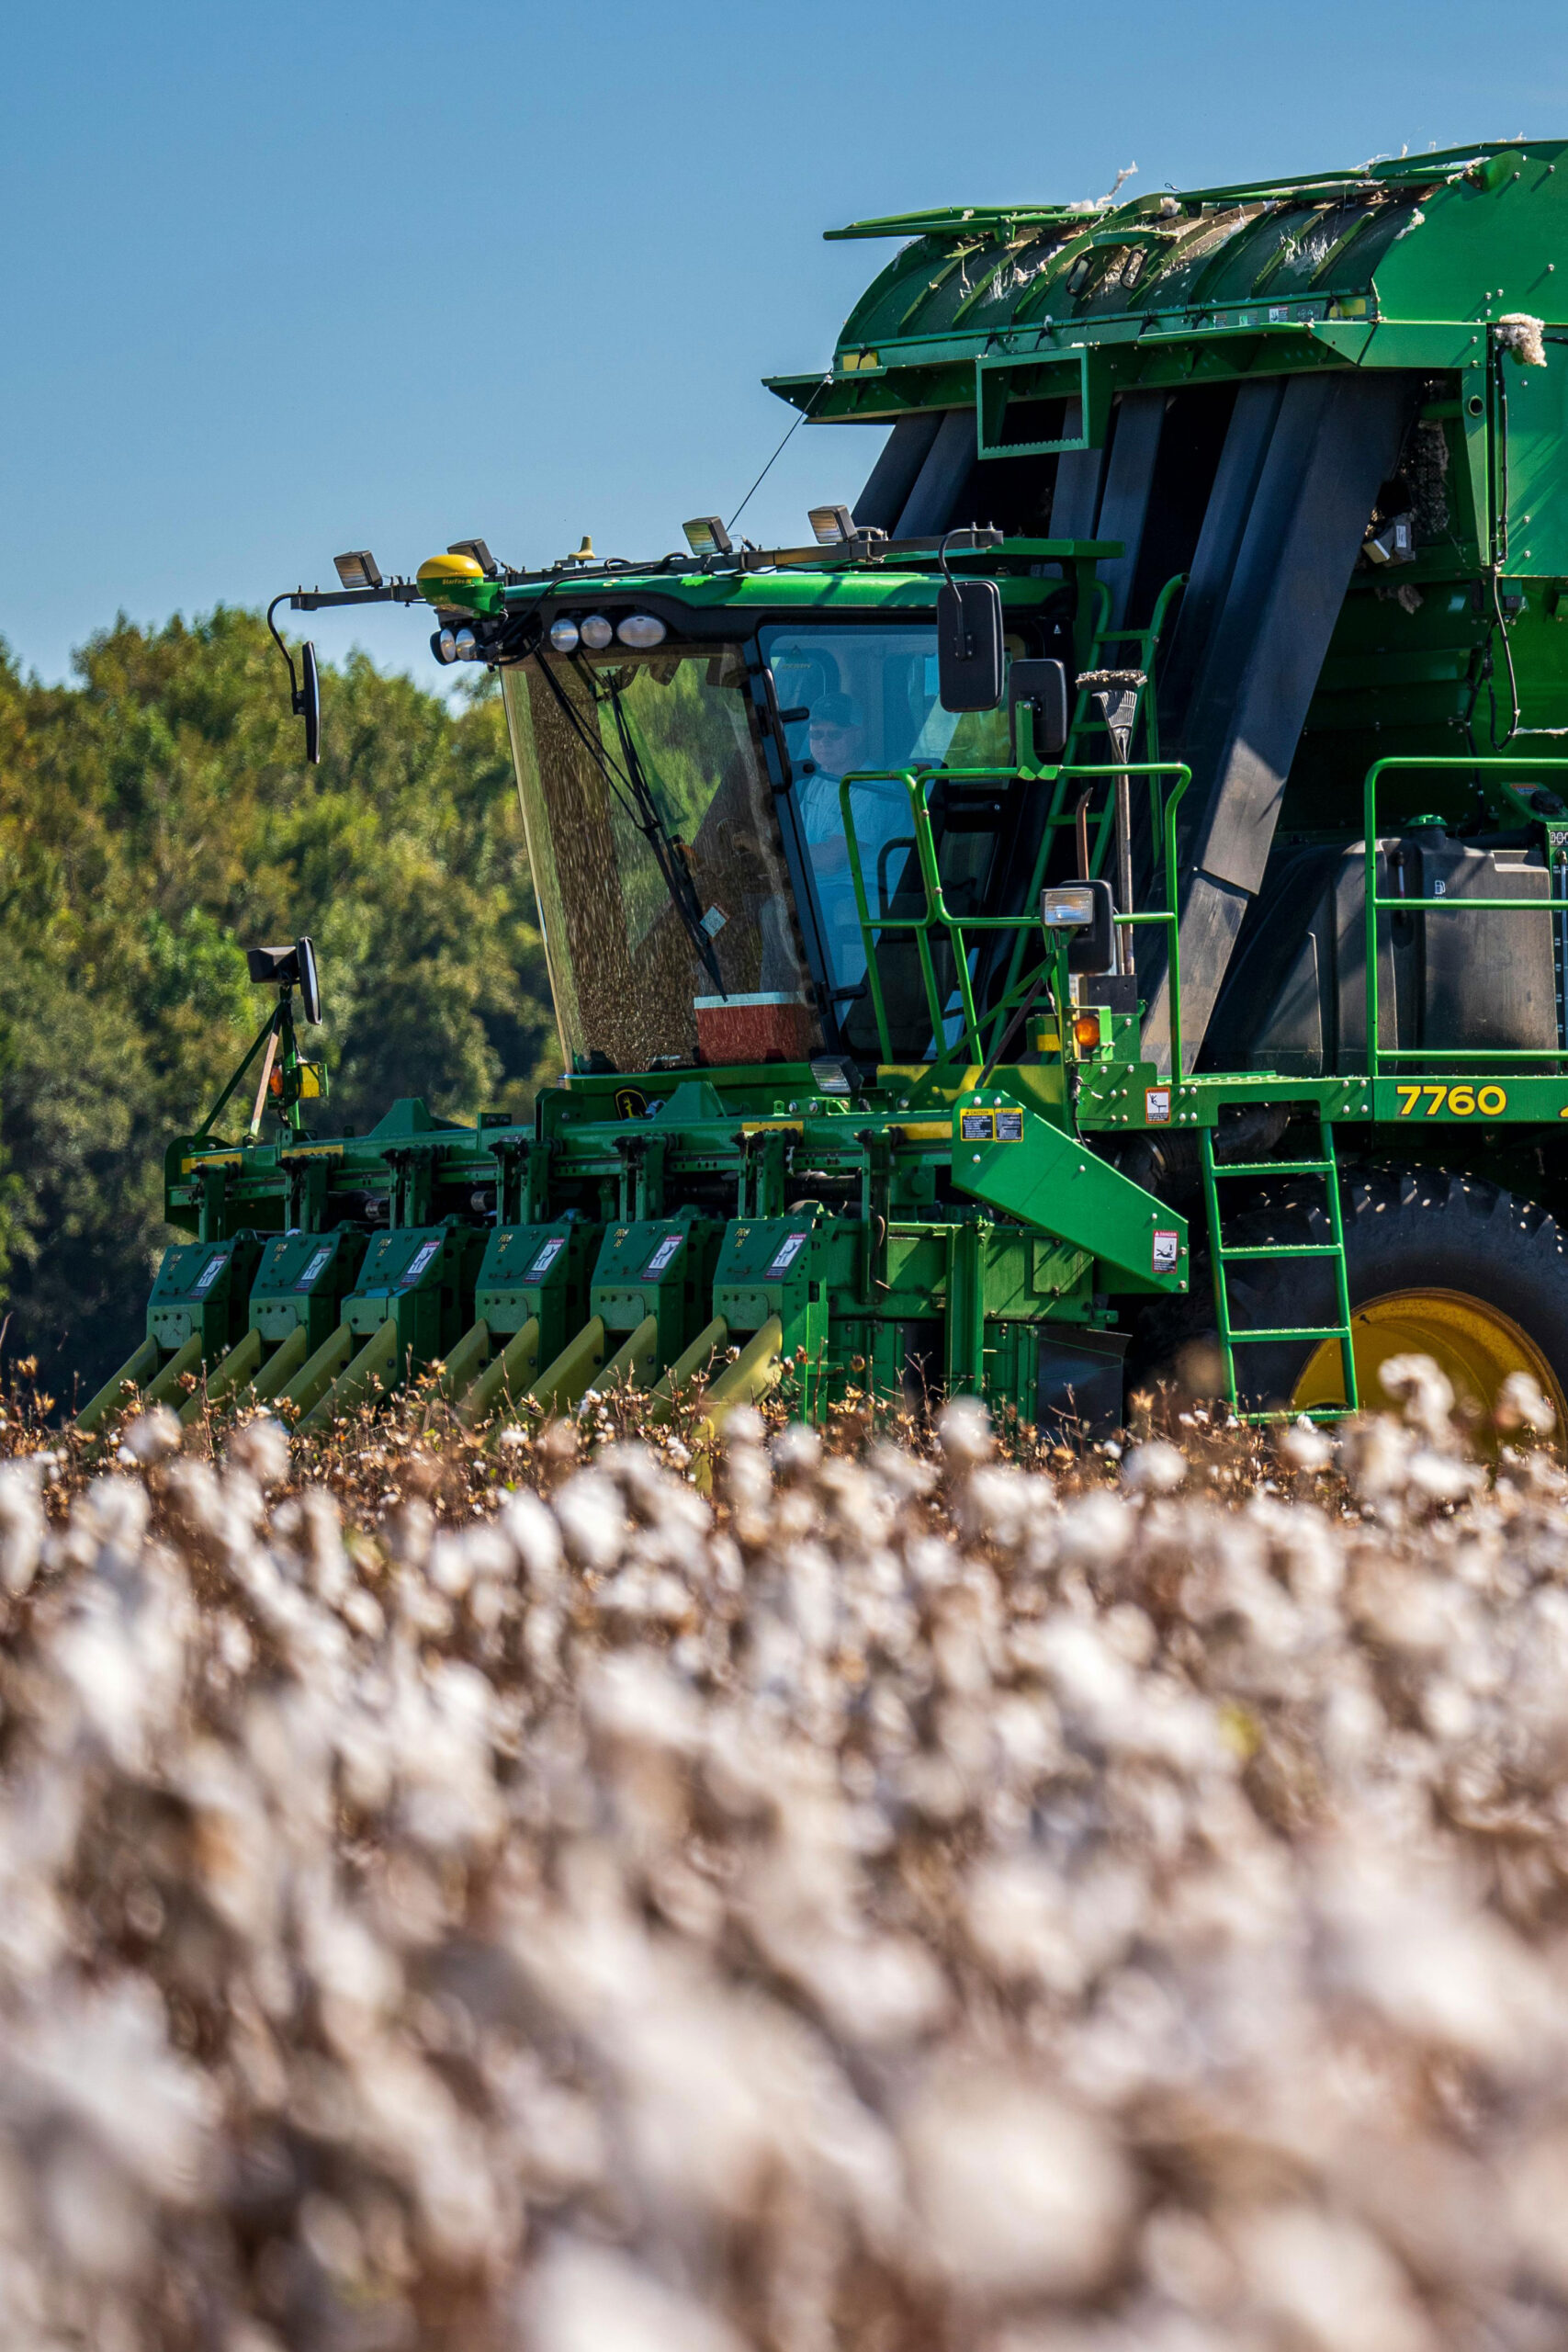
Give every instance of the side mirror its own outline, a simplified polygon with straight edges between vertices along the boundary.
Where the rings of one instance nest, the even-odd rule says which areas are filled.
[[[937,594],[939,698],[942,708],[953,713],[997,709],[1002,702],[1004,668],[1002,607],[998,584],[992,579],[954,581],[949,577]]]
[[[306,1022],[318,1025],[321,1019],[321,1005],[318,967],[311,939],[303,935],[296,943],[296,956],[302,1010]],[[315,675],[312,663],[310,674]]]
[[[305,719],[307,763],[319,765],[321,758],[321,701],[318,664],[313,642],[306,640],[300,650],[300,672],[297,677],[293,656],[277,628],[274,616],[280,604],[301,601],[303,591],[294,600],[285,592],[273,599],[265,613],[266,626],[288,671],[291,715]],[[374,564],[368,556],[352,560]]]
[[[306,1021],[319,1024],[322,1016],[318,967],[311,939],[303,935],[290,947],[286,945],[252,947],[245,951],[250,979],[255,983],[286,989],[297,987],[300,989],[302,1013]]]
[[[301,683],[291,690],[292,713],[305,719],[307,763],[319,764],[321,758],[321,706],[318,665],[313,641],[306,640],[301,649]]]
[[[1057,660],[1014,660],[1008,676],[1008,695],[1010,739],[1014,764],[1019,761],[1018,711],[1021,705],[1032,712],[1033,758],[1041,765],[1057,763],[1066,743],[1069,724],[1067,682],[1065,664]]]

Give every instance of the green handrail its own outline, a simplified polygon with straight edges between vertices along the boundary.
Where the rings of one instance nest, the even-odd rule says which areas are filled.
[[[985,1063],[986,1048],[969,973],[966,934],[1016,931],[1026,934],[1039,924],[1038,905],[1008,916],[961,916],[948,907],[938,865],[930,816],[930,794],[940,783],[1028,783],[1060,786],[1065,779],[1121,776],[1176,780],[1163,798],[1163,868],[1167,903],[1165,909],[1121,911],[1114,920],[1122,927],[1157,923],[1169,933],[1169,987],[1173,1050],[1179,1057],[1180,999],[1176,844],[1176,815],[1191,778],[1190,769],[1179,760],[1045,767],[986,767],[855,772],[840,782],[840,807],[866,965],[868,984],[883,1060],[894,1058],[875,949],[880,933],[908,933],[915,938],[933,1041],[943,1039],[947,1014],[940,998],[931,950],[931,934],[939,928],[948,936],[962,1007],[962,1035],[932,1057],[934,1069],[953,1061],[961,1044],[967,1062]],[[923,913],[905,916],[871,912],[850,796],[857,786],[884,782],[903,785],[909,797],[911,823],[925,904]],[[1006,990],[985,1018],[996,1031],[1028,983],[1036,984],[1050,967],[1043,962]]]
[[[1568,1061],[1568,1045],[1549,1048],[1382,1047],[1377,925],[1381,912],[1438,911],[1568,913],[1568,900],[1553,899],[1549,892],[1545,899],[1380,898],[1376,890],[1377,827],[1376,794],[1379,778],[1388,771],[1486,773],[1494,775],[1527,817],[1535,815],[1509,788],[1505,776],[1521,772],[1531,775],[1568,774],[1568,760],[1517,756],[1400,755],[1382,757],[1367,771],[1363,797],[1366,1000],[1368,1077],[1375,1081],[1383,1064],[1416,1061],[1482,1066]]]

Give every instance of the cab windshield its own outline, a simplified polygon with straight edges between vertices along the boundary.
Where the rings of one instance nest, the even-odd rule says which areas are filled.
[[[600,1050],[620,1069],[646,1069],[661,1057],[688,1061],[696,1054],[695,997],[772,993],[797,999],[810,993],[777,819],[750,731],[746,667],[739,646],[706,646],[699,650],[536,656],[502,673],[524,816],[563,1049],[569,1057]]]
[[[625,1071],[695,1057],[697,997],[815,1001],[820,975],[841,1041],[863,1058],[878,1057],[840,786],[861,771],[1008,766],[1006,711],[953,716],[939,704],[934,626],[906,624],[764,626],[758,649],[773,670],[793,787],[777,797],[768,783],[754,729],[746,652],[739,643],[536,655],[502,672],[522,804],[563,1050],[569,1057],[598,1050]],[[918,912],[922,906],[907,786],[873,777],[849,785],[852,822],[872,917]],[[1017,822],[1001,797],[942,788],[931,814],[945,895],[953,907],[974,912],[998,885]],[[933,941],[944,1019],[936,1036],[912,937],[886,933],[877,951],[899,1059],[929,1057],[948,1039],[958,986]]]

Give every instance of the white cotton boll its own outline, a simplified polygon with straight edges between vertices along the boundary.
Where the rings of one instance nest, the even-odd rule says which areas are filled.
[[[1176,1447],[1161,1440],[1153,1440],[1132,1449],[1121,1465],[1120,1479],[1124,1488],[1131,1493],[1156,1496],[1175,1492],[1187,1476],[1187,1462]]]
[[[140,1413],[126,1427],[121,1435],[121,1452],[141,1467],[152,1466],[179,1451],[183,1433],[177,1415],[165,1406],[158,1405]]]
[[[102,2152],[149,2194],[180,2206],[197,2200],[209,2177],[220,2105],[214,2084],[168,2047],[165,2012],[154,1986],[128,1975],[89,1989],[57,1985],[49,2012],[0,2040],[0,2077],[8,2107],[54,2116],[90,2136]]]
[[[915,2220],[908,2257],[916,2271],[937,2274],[957,2295],[982,2302],[1089,2295],[1106,2283],[1116,2267],[1134,2209],[1134,2187],[1123,2157],[1101,2125],[1015,2070],[943,2067],[931,2076],[902,2115],[900,2137],[908,2171]]]
[[[1085,1962],[1073,1933],[1066,1890],[1057,1874],[1038,1858],[1021,1855],[987,1860],[971,1873],[963,1914],[968,1939],[981,1962],[1005,1985],[1036,1984],[1043,1990],[1069,1996],[1079,1993],[1086,1980]]]
[[[1087,1572],[1114,1566],[1124,1555],[1133,1536],[1134,1521],[1126,1504],[1110,1492],[1096,1491],[1069,1506],[1062,1514],[1056,1528],[1056,1556],[1063,1566]]]
[[[1432,1357],[1415,1351],[1389,1358],[1381,1367],[1378,1380],[1386,1396],[1404,1404],[1406,1420],[1430,1437],[1447,1434],[1455,1397],[1451,1385]]]
[[[929,1496],[939,1481],[939,1471],[931,1462],[904,1447],[883,1440],[872,1448],[867,1458],[867,1466],[889,1495],[899,1501]]]
[[[1509,2080],[1558,2059],[1565,2042],[1565,2022],[1552,1976],[1541,1961],[1497,1917],[1463,1906],[1460,1890],[1403,1876],[1393,1856],[1344,1846],[1327,1856],[1322,1878],[1324,1912],[1334,1935],[1331,1949],[1335,1977],[1346,1991],[1368,2004],[1390,2029],[1416,2044],[1427,2044],[1471,2059]]]
[[[329,1605],[342,1607],[354,1581],[353,1571],[343,1539],[341,1517],[335,1499],[325,1487],[312,1483],[304,1488],[299,1499],[308,1580],[312,1590]]]
[[[285,1856],[254,1784],[230,1751],[214,1739],[193,1747],[185,1760],[178,1786],[192,1813],[194,1861],[198,1881],[219,1918],[254,1945],[270,1945],[276,1936]]]
[[[277,1420],[264,1415],[243,1425],[230,1439],[227,1451],[229,1460],[250,1476],[263,1491],[281,1483],[288,1476],[292,1458],[288,1433]]]
[[[977,1396],[956,1396],[943,1408],[938,1420],[938,1436],[945,1460],[954,1468],[975,1465],[987,1459],[994,1447],[987,1408]]]
[[[1516,1371],[1506,1375],[1499,1389],[1494,1416],[1499,1429],[1506,1430],[1527,1428],[1540,1435],[1550,1435],[1557,1418],[1555,1409],[1529,1372]]]
[[[1478,1464],[1462,1461],[1423,1448],[1413,1454],[1407,1466],[1408,1486],[1435,1504],[1458,1502],[1485,1483],[1486,1472]]]
[[[1023,1540],[1038,1510],[1051,1499],[1049,1488],[1042,1495],[1036,1480],[1014,1465],[987,1464],[976,1468],[963,1486],[955,1500],[954,1517],[966,1537],[990,1542],[1002,1550],[1014,1550]]]
[[[1341,1438],[1341,1461],[1357,1497],[1375,1504],[1404,1490],[1408,1461],[1415,1449],[1415,1437],[1390,1415],[1382,1414],[1348,1424]]]
[[[730,1409],[724,1419],[721,1439],[726,1449],[761,1447],[766,1435],[766,1427],[761,1416],[754,1408],[747,1405],[738,1405]]]
[[[73,1510],[70,1533],[82,1537],[86,1548],[76,1555],[86,1562],[100,1551],[130,1556],[141,1547],[151,1511],[151,1501],[145,1486],[138,1479],[121,1476],[107,1476],[95,1479]]]
[[[514,1548],[529,1582],[539,1594],[551,1590],[557,1579],[562,1557],[561,1533],[554,1515],[535,1493],[524,1489],[511,1497],[495,1523]]]
[[[529,2275],[521,2301],[522,2337],[534,2352],[747,2352],[741,2337],[716,2313],[663,2283],[643,2266],[607,2247],[566,2238],[554,2244]]]
[[[471,1531],[465,1530],[455,1533],[438,1532],[432,1544],[427,1571],[431,1583],[448,1600],[461,1600],[468,1592],[473,1581],[477,1565]]]
[[[942,2021],[950,2007],[949,1988],[938,1962],[914,1939],[827,1933],[807,1922],[795,1939],[772,1938],[767,1948],[774,1962],[810,1999],[836,2041],[844,2045],[879,2051],[893,2048],[931,2032]]]
[[[40,1559],[46,1526],[37,1463],[26,1458],[0,1466],[0,1584],[10,1596],[19,1596],[29,1588]]]
[[[996,1698],[989,1715],[997,1753],[1008,1779],[1031,1788],[1064,1759],[1061,1721],[1054,1703],[1039,1691],[1011,1691]]]
[[[596,1662],[582,1684],[583,1714],[595,1736],[608,1745],[683,1758],[694,1755],[703,1736],[702,1712],[694,1695],[679,1683],[661,1657],[647,1653],[629,1652]]]
[[[1502,2167],[1503,2190],[1512,2239],[1530,2273],[1560,2300],[1568,2295],[1568,2232],[1563,2220],[1568,2211],[1568,2132],[1558,2126],[1529,2140]]]
[[[1239,2214],[1225,2233],[1246,2280],[1251,2301],[1301,2352],[1436,2352],[1439,2340],[1402,2268],[1377,2239],[1353,2221],[1300,2205],[1279,2205]]]
[[[1118,1656],[1135,1668],[1146,1667],[1154,1657],[1158,1638],[1155,1624],[1145,1611],[1132,1602],[1120,1602],[1107,1611],[1101,1622],[1105,1637]]]
[[[1334,1449],[1332,1440],[1322,1429],[1304,1417],[1279,1432],[1275,1442],[1277,1450],[1288,1468],[1308,1476],[1327,1469],[1333,1460]]]
[[[123,2172],[89,2142],[70,2134],[59,2137],[45,2157],[38,2185],[44,2225],[64,2262],[87,2279],[127,2288],[149,2267],[154,2247],[147,2203]]]
[[[1502,347],[1511,350],[1522,367],[1545,367],[1548,363],[1545,346],[1545,322],[1532,314],[1518,312],[1500,315],[1496,322],[1497,341]]]
[[[580,1566],[602,1571],[610,1568],[618,1558],[626,1531],[626,1515],[623,1500],[615,1487],[597,1471],[577,1472],[554,1496],[553,1509],[569,1555]]]
[[[804,1423],[791,1423],[774,1438],[771,1450],[775,1474],[784,1479],[799,1479],[807,1476],[816,1470],[822,1457],[822,1443],[818,1432]]]

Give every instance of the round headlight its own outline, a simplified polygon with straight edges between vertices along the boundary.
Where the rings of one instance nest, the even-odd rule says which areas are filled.
[[[592,615],[584,619],[581,625],[581,642],[594,651],[604,650],[611,644],[614,635],[613,624],[602,615]]]
[[[456,658],[460,661],[474,661],[480,658],[479,650],[474,632],[471,628],[465,627],[457,631],[455,640]]]
[[[432,650],[438,662],[444,664],[450,664],[457,659],[455,634],[449,627],[441,629],[431,638]]]
[[[655,616],[645,614],[632,614],[618,622],[615,634],[622,643],[636,650],[648,650],[657,646],[663,641],[667,634],[666,623]]]
[[[580,630],[576,621],[568,617],[559,617],[549,626],[548,641],[553,650],[561,655],[569,655],[577,650],[580,640]]]

